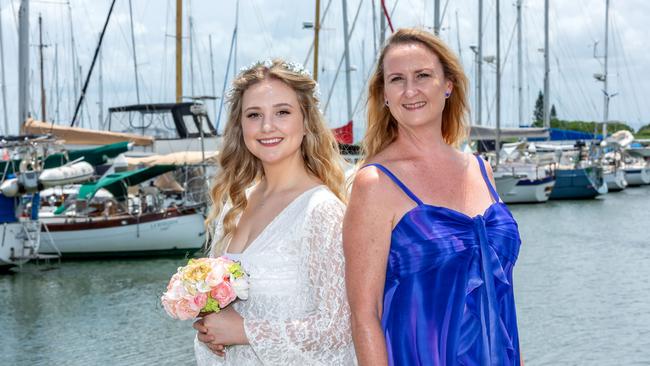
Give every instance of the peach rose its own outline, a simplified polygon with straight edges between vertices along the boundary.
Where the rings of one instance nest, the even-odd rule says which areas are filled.
[[[178,319],[182,320],[186,320],[194,318],[199,314],[199,311],[194,308],[193,302],[183,299],[176,302],[176,314]]]

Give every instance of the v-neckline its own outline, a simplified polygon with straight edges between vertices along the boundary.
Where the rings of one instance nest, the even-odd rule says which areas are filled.
[[[224,250],[224,255],[232,254],[243,255],[248,252],[253,245],[267,232],[286,211],[296,203],[303,197],[308,193],[315,190],[325,185],[319,184],[315,186],[304,191],[291,200],[259,233],[257,236],[244,246],[244,249],[240,252],[234,253],[228,252],[229,248],[232,241],[232,236]],[[241,214],[237,219],[236,227],[238,226],[241,218]]]

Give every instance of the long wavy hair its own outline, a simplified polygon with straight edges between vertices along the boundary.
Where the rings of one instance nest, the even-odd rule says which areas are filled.
[[[388,51],[396,45],[413,44],[418,44],[422,45],[432,52],[439,58],[446,79],[450,81],[453,85],[452,93],[446,101],[442,115],[442,135],[445,142],[453,146],[457,146],[467,134],[467,120],[468,104],[466,95],[468,84],[468,80],[457,57],[445,43],[434,35],[424,30],[412,28],[404,28],[397,31],[388,39],[380,54],[373,74],[370,79],[368,94],[367,119],[368,126],[362,145],[366,161],[382,151],[398,137],[398,123],[384,103],[384,59]]]
[[[272,79],[283,82],[295,91],[303,115],[305,134],[300,147],[302,156],[307,172],[320,180],[341,200],[345,200],[344,174],[340,165],[342,161],[334,135],[327,126],[323,116],[318,107],[317,83],[301,66],[278,59],[272,61],[259,62],[241,72],[232,83],[232,88],[228,96],[229,111],[223,137],[223,143],[219,161],[221,169],[214,179],[210,192],[210,196],[212,205],[206,220],[207,232],[214,233],[214,221],[220,217],[228,202],[230,207],[223,216],[223,235],[218,238],[212,237],[209,242],[213,243],[210,249],[213,253],[221,253],[236,229],[236,220],[247,206],[246,190],[265,176],[261,161],[247,149],[244,140],[241,122],[242,116],[242,101],[244,92],[250,87],[265,80]]]

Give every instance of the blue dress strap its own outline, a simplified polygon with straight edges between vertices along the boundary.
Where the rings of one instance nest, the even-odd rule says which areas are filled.
[[[484,161],[480,156],[476,155],[481,171],[483,177],[485,182],[488,187],[491,194],[496,203],[497,202],[501,201],[497,192],[493,186],[488,176],[484,163]]]
[[[387,175],[403,192],[407,195],[419,206],[423,205],[423,202],[403,183],[395,176],[392,172],[382,165],[377,163],[374,163],[363,166],[365,167],[360,168],[362,169],[369,166],[375,166]]]

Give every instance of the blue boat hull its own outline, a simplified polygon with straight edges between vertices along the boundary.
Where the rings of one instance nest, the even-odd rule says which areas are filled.
[[[597,171],[593,171],[594,168],[581,168],[579,169],[559,169],[555,171],[556,177],[556,183],[550,196],[550,199],[589,199],[600,195],[599,189],[602,185],[602,175]]]

